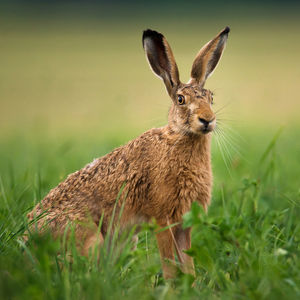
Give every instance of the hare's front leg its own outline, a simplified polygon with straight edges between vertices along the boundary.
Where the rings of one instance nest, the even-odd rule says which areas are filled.
[[[190,249],[191,247],[191,228],[183,229],[181,225],[180,225],[175,228],[174,233],[176,243],[175,247],[177,254],[179,260],[181,264],[181,268],[182,272],[190,274],[194,276],[195,276],[195,272],[193,258],[185,253],[184,251]]]
[[[174,278],[176,274],[176,268],[174,263],[175,259],[173,249],[173,239],[171,231],[168,229],[165,230],[156,234],[157,241],[160,254],[164,278],[167,279]]]

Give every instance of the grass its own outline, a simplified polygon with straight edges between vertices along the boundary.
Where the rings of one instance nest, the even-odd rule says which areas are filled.
[[[192,247],[188,253],[195,258],[196,276],[194,287],[190,276],[179,273],[173,283],[162,280],[160,262],[154,234],[155,225],[145,225],[140,233],[137,251],[131,251],[130,235],[122,237],[122,243],[102,248],[100,260],[92,256],[86,258],[79,255],[71,238],[70,243],[53,241],[49,235],[39,236],[33,235],[26,246],[20,238],[26,228],[26,213],[67,175],[151,127],[164,124],[169,103],[160,81],[153,77],[145,61],[140,42],[141,30],[151,26],[165,33],[174,51],[183,79],[187,77],[192,59],[199,48],[228,22],[222,18],[215,21],[186,19],[179,27],[176,21],[145,21],[141,18],[118,26],[93,20],[67,21],[64,27],[62,20],[44,21],[1,19],[1,55],[4,59],[0,71],[0,256],[0,299],[162,299],[296,299],[300,297],[300,225],[298,217],[300,210],[299,161],[298,80],[299,70],[297,66],[300,43],[295,38],[300,22],[281,13],[271,18],[263,18],[256,20],[229,18],[232,31],[222,62],[206,86],[215,88],[216,110],[230,102],[221,113],[223,135],[214,136],[212,154],[214,177],[212,204],[207,215],[195,204],[184,219],[185,226],[193,226]],[[199,27],[206,29],[199,34]]]
[[[291,165],[296,164],[296,151],[288,145],[293,141],[290,134],[283,130],[281,134],[275,133],[266,140],[265,136],[256,133],[255,138],[242,133],[248,140],[254,139],[260,146],[251,147],[251,142],[242,149],[247,161],[231,150],[232,159],[226,158],[231,172],[226,169],[220,150],[214,144],[213,157],[215,173],[215,185],[212,205],[207,215],[196,204],[185,217],[185,226],[193,226],[193,245],[189,252],[195,259],[197,275],[194,288],[190,288],[192,280],[188,275],[180,274],[172,284],[164,282],[160,275],[160,263],[155,241],[153,226],[146,226],[139,234],[140,238],[137,251],[131,251],[130,240],[125,237],[125,247],[121,252],[116,244],[114,250],[107,248],[101,252],[101,258],[99,264],[92,256],[88,259],[78,255],[73,244],[66,247],[46,236],[32,236],[28,246],[24,246],[20,239],[26,224],[24,217],[27,211],[53,187],[70,172],[82,166],[94,157],[96,151],[100,156],[119,143],[117,139],[111,144],[105,145],[103,141],[93,145],[91,141],[80,143],[75,140],[56,143],[51,140],[41,142],[35,139],[30,143],[24,138],[6,141],[1,146],[1,194],[0,235],[1,241],[0,272],[0,298],[5,299],[121,299],[133,298],[138,294],[141,299],[197,299],[201,297],[209,299],[275,299],[279,298],[296,299],[300,292],[300,267],[299,258],[300,224],[298,220],[300,205],[298,180],[295,173],[289,173],[290,164],[284,164],[287,156]],[[72,264],[68,258],[68,253],[72,253]],[[13,155],[14,159],[8,159]]]

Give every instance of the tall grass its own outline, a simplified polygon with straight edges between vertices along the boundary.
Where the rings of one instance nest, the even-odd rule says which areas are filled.
[[[212,205],[206,215],[198,205],[193,205],[191,212],[184,217],[184,226],[193,226],[192,248],[187,252],[195,258],[196,268],[196,279],[192,288],[193,278],[178,271],[178,275],[174,282],[166,282],[162,279],[159,256],[155,241],[155,225],[145,225],[139,234],[139,243],[136,251],[132,251],[131,232],[112,247],[108,247],[109,241],[100,251],[100,258],[92,254],[87,258],[83,257],[77,252],[74,240],[58,242],[52,240],[50,235],[32,235],[27,245],[23,243],[21,237],[26,227],[26,212],[68,173],[81,166],[93,156],[95,149],[87,147],[79,148],[76,141],[69,141],[70,148],[61,145],[56,146],[52,139],[41,144],[33,138],[31,143],[21,138],[4,142],[1,148],[1,157],[8,159],[1,162],[1,172],[0,257],[0,294],[2,299],[129,299],[137,296],[142,299],[197,299],[201,297],[209,299],[230,299],[234,298],[251,299],[296,299],[299,295],[300,273],[299,254],[300,224],[297,218],[300,208],[298,179],[294,177],[296,173],[288,173],[290,165],[285,163],[287,155],[292,164],[297,164],[297,158],[290,144],[294,140],[283,131],[281,135],[276,132],[266,140],[264,136],[256,133],[252,138],[259,146],[251,147],[251,143],[241,149],[248,159],[244,160],[232,151],[232,160],[226,157],[231,174],[229,174],[217,145],[213,149],[213,157],[215,173],[215,184]],[[25,161],[22,153],[32,152],[31,162]],[[99,150],[99,155],[106,151],[106,146],[103,148],[94,146]],[[243,134],[249,141],[251,131]],[[13,153],[14,159],[9,158]]]

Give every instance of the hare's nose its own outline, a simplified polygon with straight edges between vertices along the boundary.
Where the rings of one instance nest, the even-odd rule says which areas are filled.
[[[213,122],[215,118],[211,119],[212,120],[207,120],[199,117],[199,121],[206,127],[208,127],[209,124]]]

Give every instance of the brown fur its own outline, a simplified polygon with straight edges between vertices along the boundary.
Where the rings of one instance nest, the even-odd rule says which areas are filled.
[[[197,78],[193,77],[189,84],[184,84],[179,81],[179,74],[171,48],[163,36],[155,31],[147,30],[143,36],[143,44],[150,64],[154,72],[163,79],[173,102],[169,112],[169,121],[165,127],[152,129],[144,133],[136,139],[87,165],[82,169],[68,176],[66,180],[53,189],[49,193],[33,210],[28,216],[30,220],[46,211],[46,215],[35,222],[40,231],[46,222],[55,237],[61,236],[69,222],[73,222],[76,227],[75,233],[80,248],[83,254],[87,254],[90,247],[97,242],[101,243],[106,235],[118,194],[122,191],[115,214],[117,217],[123,204],[123,211],[119,225],[123,227],[154,218],[162,228],[174,223],[181,223],[183,215],[190,210],[191,202],[198,201],[206,210],[210,202],[212,183],[212,176],[210,158],[210,132],[215,128],[215,116],[211,108],[212,94],[209,90],[203,89],[203,79],[214,69],[207,70],[207,57],[214,61],[215,66],[224,47],[228,31],[221,33],[212,41],[213,47],[206,47],[203,56],[197,56],[193,66],[194,71],[198,66],[201,70],[191,74],[197,74]],[[193,259],[183,252],[191,246],[190,229],[182,229],[181,224],[171,229],[157,233],[157,240],[162,260],[164,275],[167,278],[174,276],[174,267],[164,260],[174,260],[174,246],[182,266],[183,271],[194,274]],[[178,104],[178,95],[184,96],[185,102],[182,106]],[[102,214],[103,220],[100,234],[96,233]],[[116,217],[112,224],[117,224]]]

